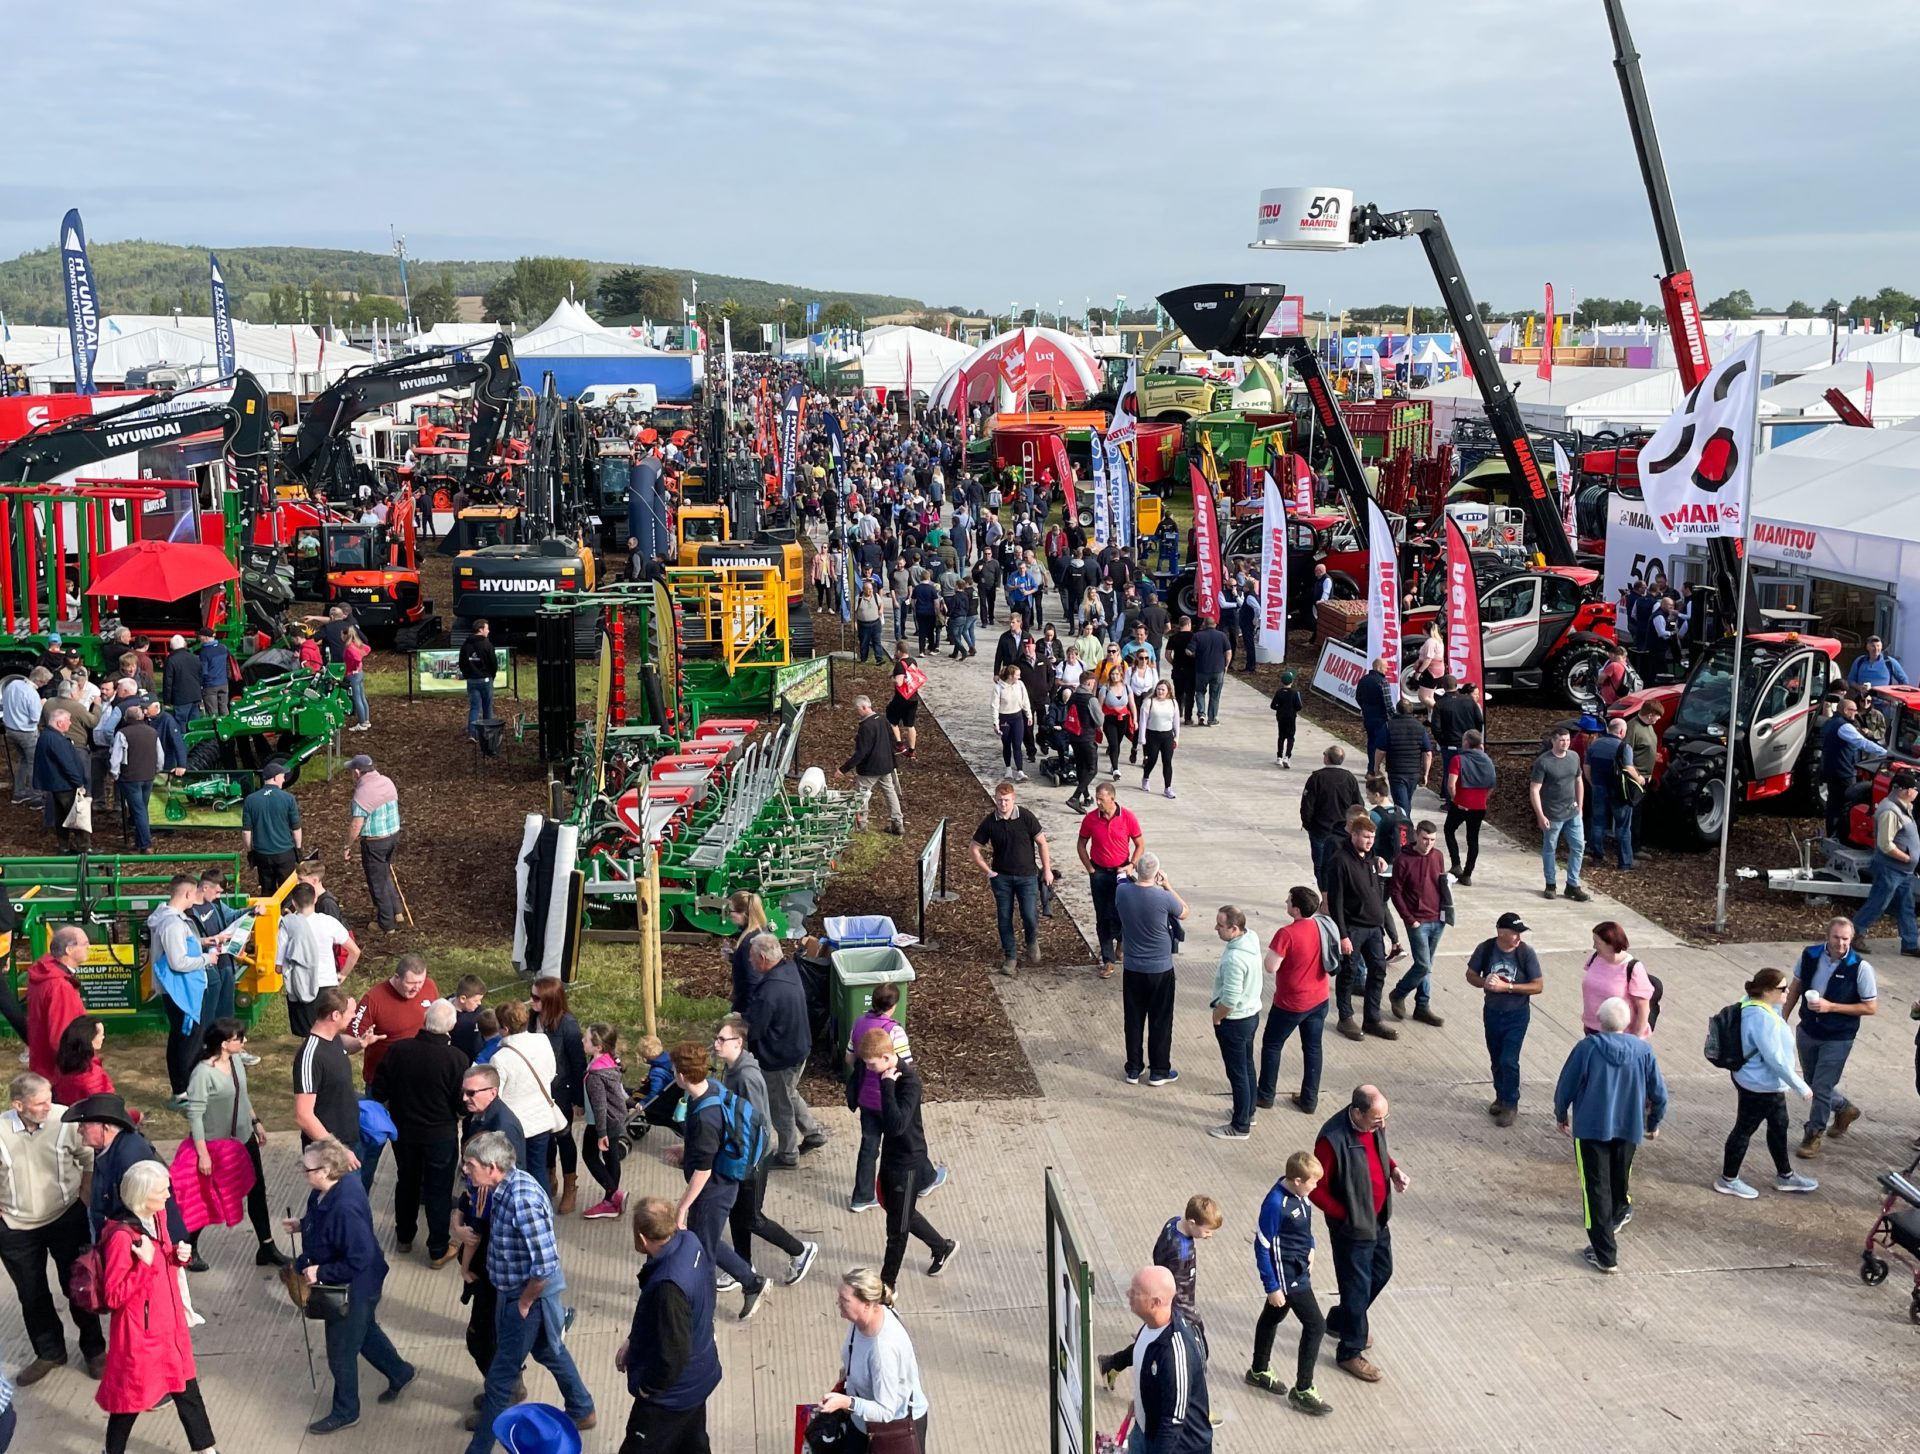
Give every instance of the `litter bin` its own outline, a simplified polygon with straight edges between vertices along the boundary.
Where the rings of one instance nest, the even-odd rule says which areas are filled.
[[[899,1000],[892,1017],[904,1026],[908,1011],[909,985],[917,976],[905,953],[890,945],[835,949],[831,955],[833,971],[831,989],[834,1064],[841,1064],[853,1023],[871,1008],[874,986],[890,983],[899,986]]]

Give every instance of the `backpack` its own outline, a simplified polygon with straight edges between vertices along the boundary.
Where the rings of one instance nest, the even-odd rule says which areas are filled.
[[[66,1290],[71,1307],[76,1311],[101,1316],[108,1315],[111,1310],[106,1299],[107,1280],[104,1262],[104,1242],[106,1233],[104,1228],[100,1236],[77,1254],[68,1272]],[[136,1228],[144,1236],[144,1229]]]
[[[736,1182],[745,1182],[768,1153],[766,1124],[750,1101],[716,1085],[709,1094],[690,1108],[689,1115],[697,1115],[716,1100],[722,1109],[723,1133],[722,1143],[713,1166],[715,1174]]]
[[[1736,1071],[1743,1067],[1752,1056],[1745,1048],[1741,1024],[1743,1007],[1741,1003],[1736,1002],[1723,1007],[1709,1019],[1704,1047],[1705,1059],[1714,1067],[1729,1071]]]

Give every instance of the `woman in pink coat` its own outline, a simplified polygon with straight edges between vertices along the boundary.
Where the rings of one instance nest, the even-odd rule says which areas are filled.
[[[180,1276],[187,1259],[169,1238],[166,1211],[171,1186],[167,1168],[157,1161],[143,1161],[127,1169],[119,1191],[128,1215],[108,1221],[101,1238],[105,1300],[111,1312],[106,1363],[95,1401],[108,1413],[105,1454],[125,1454],[136,1417],[171,1397],[194,1454],[210,1454],[216,1445],[197,1380]]]

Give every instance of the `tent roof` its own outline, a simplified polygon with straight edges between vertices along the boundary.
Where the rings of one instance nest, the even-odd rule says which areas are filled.
[[[100,343],[93,372],[97,381],[114,382],[123,379],[129,369],[163,364],[188,369],[200,368],[209,378],[217,365],[212,318],[141,315],[112,315],[102,320]],[[237,366],[254,373],[268,390],[293,391],[296,361],[301,379],[308,385],[332,382],[347,370],[374,362],[373,354],[329,341],[322,360],[319,334],[305,325],[254,325],[235,320],[233,327]],[[64,353],[28,369],[29,377],[38,382],[73,382],[72,356]]]
[[[906,386],[907,362],[910,356],[916,393],[929,393],[948,370],[973,354],[973,346],[918,327],[896,326],[868,332],[860,356],[863,387],[899,389]]]
[[[1860,532],[1867,520],[1873,535],[1905,541],[1920,541],[1920,431],[1837,427],[1818,431],[1766,451],[1754,465],[1753,506],[1756,515],[1834,531]]]
[[[1567,428],[1586,422],[1631,424],[1662,421],[1682,402],[1683,394],[1676,369],[1639,369],[1557,366],[1551,383],[1536,378],[1534,365],[1508,363],[1501,366],[1527,424],[1534,427]],[[1419,396],[1433,400],[1436,427],[1450,427],[1453,417],[1477,413],[1483,407],[1473,380],[1454,378],[1432,386]]]
[[[563,297],[546,320],[514,341],[515,352],[518,357],[557,356],[657,356],[666,351],[653,348],[643,337],[644,330],[619,331],[606,328],[596,321],[574,300]]]
[[[437,324],[426,330],[415,334],[407,340],[409,345],[420,349],[446,347],[458,347],[490,340],[495,333],[501,331],[498,325],[487,323],[467,323],[456,322]]]
[[[1101,367],[1084,340],[1052,328],[1020,328],[989,338],[943,374],[928,395],[930,408],[948,408],[961,371],[968,371],[970,399],[979,393],[976,370],[982,380],[990,370],[997,378],[1010,353],[1023,356],[1034,388],[1051,378],[1069,398],[1083,398],[1098,391],[1102,382]]]
[[[1865,374],[1870,365],[1875,374],[1875,418],[1881,422],[1903,422],[1920,416],[1920,363],[1868,363],[1851,360],[1814,371],[1763,390],[1760,398],[1763,416],[1834,420],[1838,416],[1823,397],[1828,388],[1839,387],[1857,407],[1865,407]]]

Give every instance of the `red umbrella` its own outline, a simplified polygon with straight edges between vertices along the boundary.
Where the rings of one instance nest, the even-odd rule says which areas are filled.
[[[94,578],[86,593],[95,596],[131,597],[157,601],[173,601],[237,579],[239,572],[220,549],[208,545],[146,539],[97,557]]]

